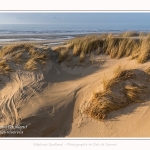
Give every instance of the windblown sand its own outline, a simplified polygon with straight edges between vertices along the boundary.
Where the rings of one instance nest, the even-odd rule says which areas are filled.
[[[102,83],[104,76],[110,78],[113,74],[113,69],[119,65],[125,66],[128,69],[136,69],[140,71],[135,75],[139,76],[137,82],[141,80],[140,84],[147,84],[148,89],[149,81],[142,80],[143,75],[141,72],[150,66],[150,61],[140,65],[136,60],[132,60],[127,57],[119,59],[112,59],[108,56],[100,55],[95,58],[92,63],[88,61],[80,63],[76,63],[76,57],[73,62],[69,60],[61,63],[57,63],[57,54],[50,50],[50,57],[47,61],[45,67],[40,67],[36,70],[26,70],[12,64],[14,71],[7,75],[0,75],[0,124],[1,128],[9,125],[16,126],[14,125],[27,126],[27,128],[23,130],[23,134],[2,134],[1,137],[75,137],[150,137],[150,132],[149,128],[150,124],[150,99],[149,94],[142,96],[143,102],[138,103],[134,103],[118,110],[115,110],[109,113],[104,120],[100,120],[93,118],[88,114],[84,113],[85,109],[89,107],[93,94],[102,90]]]

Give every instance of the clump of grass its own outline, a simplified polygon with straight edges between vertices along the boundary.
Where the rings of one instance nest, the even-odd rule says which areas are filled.
[[[29,49],[28,52],[29,55],[34,56],[37,52],[37,50],[33,47]]]
[[[81,52],[81,48],[82,50],[81,45],[75,45],[73,49],[73,54],[74,56],[78,56]]]
[[[132,56],[137,54],[139,50],[140,46],[140,41],[139,40],[135,40],[131,38],[129,40],[128,38],[126,45],[125,44],[126,53],[125,51],[125,56],[130,56],[131,55]]]
[[[112,111],[120,109],[129,105],[133,103],[142,102],[142,99],[140,98],[140,94],[142,94],[145,92],[144,87],[142,87],[134,83],[134,84],[130,81],[131,84],[126,84],[128,83],[127,81],[132,79],[133,81],[133,75],[134,77],[136,76],[134,72],[133,74],[133,70],[126,70],[120,67],[120,66],[114,71],[114,75],[112,78],[108,79],[105,78],[105,81],[101,82],[103,83],[103,91],[98,92],[93,94],[92,100],[90,101],[90,105],[85,111],[85,113],[89,115],[91,117],[96,119],[101,120],[105,119],[108,113]]]
[[[66,58],[67,58],[69,51],[68,49],[62,49],[62,48],[57,52],[59,52],[59,56],[58,61],[60,63]]]
[[[12,71],[12,70],[6,60],[1,60],[0,63],[0,74],[7,74]]]
[[[13,59],[12,57],[12,59],[15,63],[19,64],[19,63],[23,62],[22,56],[24,51],[19,51],[19,52],[12,54]]]
[[[131,103],[134,102],[139,102],[142,100],[139,99],[139,95],[144,89],[142,87],[135,85],[126,85],[124,88],[125,95],[127,99],[127,102]]]
[[[44,53],[42,50],[42,52],[37,50],[34,54],[35,55],[31,55],[30,58],[38,61],[42,63],[47,61],[48,57],[48,53]]]
[[[12,70],[10,64],[11,66],[11,62],[12,62],[18,65],[22,65],[24,69],[29,69],[34,70],[38,68],[37,66],[41,64],[44,65],[45,65],[47,60],[49,57],[49,51],[41,49],[36,48],[35,45],[31,44],[16,44],[12,45],[8,45],[1,48],[0,54],[0,58],[1,72],[4,73],[8,73]]]
[[[139,58],[137,58],[139,63],[143,63],[147,61],[150,57],[150,40],[148,37],[142,41],[140,49],[140,53],[138,57]]]
[[[80,56],[79,59],[81,63],[83,59],[84,61],[84,58],[86,54],[90,54],[91,52],[95,50],[100,49],[100,46],[102,46],[103,42],[102,40],[97,38],[97,36],[93,35],[89,35],[91,36],[80,37],[72,39],[69,41],[68,41],[67,45],[69,45],[68,47],[64,47],[64,45],[63,45],[61,50],[61,47],[60,46],[54,50],[57,50],[55,51],[59,52],[60,55],[58,56],[62,56],[59,58],[64,58],[61,60],[66,60],[64,59],[68,57],[64,57],[65,50],[65,48],[67,52],[67,48],[68,49],[72,51],[72,53],[69,53],[74,56],[76,56],[74,57]],[[63,53],[64,52],[62,55],[62,50],[63,48]]]
[[[33,44],[11,44],[13,45],[9,45],[2,47],[2,48],[0,52],[0,58],[2,58],[9,54],[13,53],[14,51],[23,50],[23,49],[28,50],[34,47]]]
[[[81,54],[80,52],[80,62],[84,62],[83,61],[85,57],[85,55],[83,51]]]
[[[102,81],[103,85],[103,89],[106,90],[110,89],[110,87],[111,87],[117,83],[124,80],[131,78],[135,77],[134,76],[133,71],[131,70],[127,70],[122,67],[123,66],[119,66],[115,68],[113,77],[111,79],[107,79],[105,76],[103,79],[103,83]]]
[[[24,67],[26,69],[36,70],[37,69],[37,65],[40,64],[45,65],[47,60],[48,60],[49,56],[48,51],[40,50],[34,48],[30,48],[32,49],[29,49],[28,53],[29,55],[29,59],[26,63]]]
[[[111,53],[115,52],[111,50],[114,49],[112,50],[117,50],[114,48],[118,48],[119,42],[120,39],[116,38],[113,36],[111,37],[109,39],[109,37],[103,42],[107,42],[106,43],[105,45],[108,45],[104,48],[106,48],[105,51],[106,56],[107,55],[111,55]]]
[[[145,34],[143,37],[142,33],[139,33],[130,31],[121,34],[115,35],[116,34],[111,34],[91,35],[81,37],[77,37],[68,41],[66,44],[66,46],[62,45],[63,49],[67,51],[67,49],[72,52],[64,57],[64,55],[60,55],[63,58],[60,62],[64,61],[67,57],[72,57],[76,56],[75,57],[79,56],[79,61],[82,62],[86,56],[87,55],[91,55],[92,52],[98,55],[103,54],[110,55],[111,58],[115,58],[119,59],[123,57],[126,57],[131,56],[131,59],[138,59],[136,60],[140,63],[143,63],[149,60],[150,58],[150,38],[149,33],[146,37]],[[61,46],[59,46],[57,51],[61,54]],[[138,37],[139,38],[135,38],[134,36]]]
[[[126,45],[128,41],[127,39],[121,39],[123,40],[119,43],[118,50],[116,53],[116,57],[119,58],[120,58],[126,55],[127,51],[126,53],[127,49],[126,51]]]
[[[29,59],[26,63],[25,62],[24,69],[31,70],[37,70],[38,69],[37,66],[38,65],[37,61],[33,58]]]
[[[116,58],[118,52],[118,48],[119,47],[115,46],[111,48],[110,53],[110,57],[112,58]]]
[[[116,103],[112,101],[111,101],[105,97],[100,97],[98,98],[94,98],[92,99],[90,107],[85,110],[86,115],[87,114],[91,117],[98,120],[104,120],[109,112],[116,110],[117,110],[126,106],[127,106],[127,104],[117,103]],[[94,95],[93,97],[95,97]],[[99,100],[100,99],[102,100]]]

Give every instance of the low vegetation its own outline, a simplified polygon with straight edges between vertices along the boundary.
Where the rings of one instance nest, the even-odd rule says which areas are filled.
[[[130,78],[134,77],[133,71],[131,70],[126,70],[124,69],[120,66],[118,66],[114,71],[114,76],[110,79],[109,80],[105,77],[103,80],[103,88],[105,91],[108,90],[115,84]]]
[[[149,60],[150,46],[150,35],[148,34],[142,33],[132,32],[128,32],[117,34],[107,34],[95,35],[91,35],[79,37],[77,37],[68,41],[65,46],[64,44],[55,49],[59,54],[58,62],[60,63],[66,59],[68,57],[78,57],[79,55],[79,62],[83,62],[87,55],[93,53],[97,55],[102,54],[110,55],[111,58],[115,58],[119,59],[123,57],[131,56],[132,59],[137,59],[138,63],[143,63]]]
[[[96,119],[101,120],[105,119],[108,113],[112,111],[120,109],[124,107],[126,107],[134,103],[140,102],[144,102],[143,101],[142,95],[144,95],[146,87],[144,86],[140,86],[140,85],[136,83],[136,76],[135,70],[127,70],[120,66],[115,69],[113,77],[109,79],[104,78],[103,83],[102,81],[103,87],[103,91],[98,92],[93,94],[92,100],[90,101],[90,105],[85,111],[85,113],[89,115],[91,117]]]
[[[6,60],[2,60],[1,62],[0,60],[0,74],[7,74],[12,71],[13,71],[10,66]]]
[[[13,44],[15,45],[11,45],[3,46],[0,51],[0,74],[7,74],[12,71],[13,71],[13,64],[22,66],[24,68],[22,69],[34,70],[38,69],[37,65],[42,65],[46,64],[47,58],[48,60],[49,55],[48,51],[41,49],[37,48],[35,45],[31,44]]]

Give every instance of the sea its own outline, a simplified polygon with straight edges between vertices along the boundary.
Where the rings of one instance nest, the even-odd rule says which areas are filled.
[[[42,24],[0,24],[0,41],[4,41],[2,42],[9,41],[14,41],[17,39],[7,38],[3,38],[4,35],[34,35],[39,34],[58,35],[73,35],[80,34],[99,33],[107,33],[109,32],[116,33],[128,31],[146,32],[150,32],[150,24],[145,24],[141,23],[137,24],[125,23],[126,24],[120,23],[117,24],[113,23],[106,24],[104,23],[97,23],[99,24],[91,23],[79,23],[75,24],[71,23],[57,24],[44,24],[40,23]],[[35,40],[42,40],[37,38],[36,38]],[[71,38],[73,36],[68,36],[69,39],[69,37]],[[34,39],[31,38],[32,41]]]

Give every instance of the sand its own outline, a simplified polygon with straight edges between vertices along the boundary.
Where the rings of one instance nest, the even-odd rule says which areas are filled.
[[[57,63],[56,58],[56,54],[51,51],[51,57],[47,62],[47,64],[44,70],[39,69],[36,71],[31,71],[21,70],[18,68],[10,74],[10,77],[3,77],[0,75],[4,83],[1,83],[0,88],[0,120],[1,132],[9,125],[12,127],[18,126],[22,127],[23,134],[1,134],[2,137],[68,137],[66,138],[75,137],[126,137],[150,137],[150,132],[148,129],[150,122],[149,118],[150,114],[150,105],[149,98],[146,102],[140,103],[136,103],[116,111],[109,113],[105,120],[102,121],[96,120],[84,113],[84,108],[88,106],[88,103],[94,93],[102,89],[102,80],[104,75],[108,77],[112,75],[114,68],[120,64],[129,69],[138,69],[142,70],[146,68],[150,65],[150,62],[139,64],[134,60],[130,60],[129,57],[118,59],[112,59],[108,56],[99,56],[94,62],[89,64],[84,62],[79,65],[74,65],[73,63],[67,62]],[[44,41],[44,43],[38,42],[41,44],[49,43],[49,41]],[[16,129],[9,129],[9,131],[16,131]],[[54,39],[58,42],[63,40]],[[7,43],[0,43],[2,45]],[[101,57],[103,57],[103,61]]]
[[[4,45],[19,43],[38,43],[47,45],[51,45],[51,46],[55,45],[60,44],[68,40],[69,39],[73,38],[77,36],[86,35],[84,34],[68,34],[62,33],[64,34],[1,34],[0,37],[0,44],[1,46]]]

